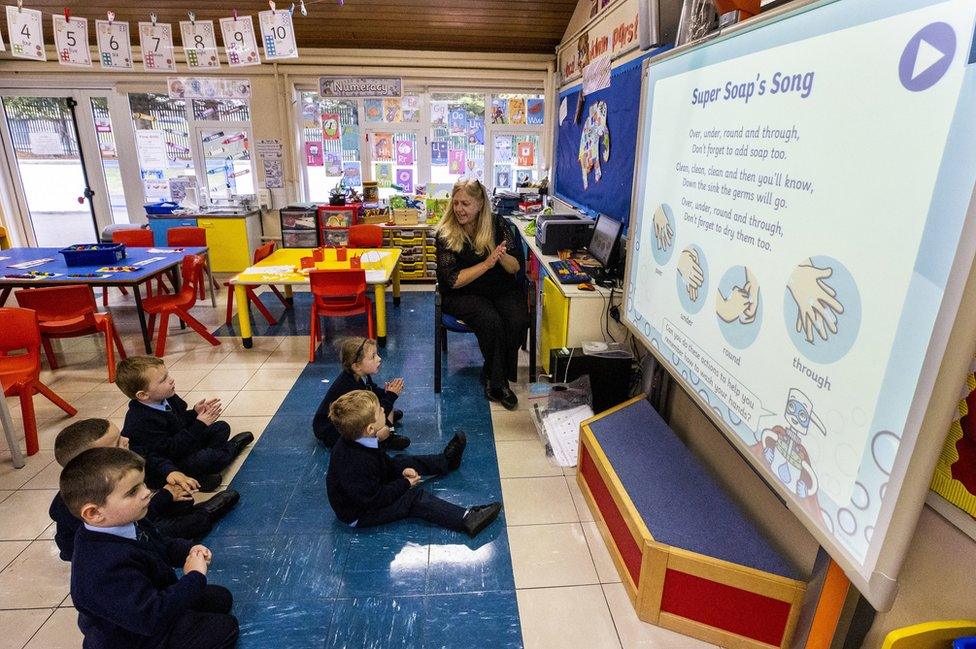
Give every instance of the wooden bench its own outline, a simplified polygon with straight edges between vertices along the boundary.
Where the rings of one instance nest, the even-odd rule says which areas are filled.
[[[806,586],[806,578],[772,544],[719,485],[643,397],[638,397],[585,421],[581,428],[577,481],[594,516],[630,598],[641,620],[728,647],[788,647],[797,621]]]

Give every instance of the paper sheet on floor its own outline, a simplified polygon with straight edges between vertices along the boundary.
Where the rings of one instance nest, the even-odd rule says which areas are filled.
[[[581,422],[593,416],[593,412],[589,405],[583,405],[575,408],[548,413],[541,418],[552,454],[553,459],[559,467],[569,467],[576,466],[578,459],[579,430]]]

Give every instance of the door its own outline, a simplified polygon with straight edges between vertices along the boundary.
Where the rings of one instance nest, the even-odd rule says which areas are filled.
[[[6,93],[0,98],[3,109],[3,134],[23,230],[30,246],[57,247],[97,241],[101,229],[115,221],[115,211],[123,222],[128,220],[106,93],[96,96],[91,93],[54,91],[29,95]],[[114,179],[110,184],[105,181],[107,175]]]

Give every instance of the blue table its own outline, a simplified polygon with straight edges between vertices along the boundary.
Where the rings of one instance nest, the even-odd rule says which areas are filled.
[[[163,273],[170,272],[176,289],[179,289],[180,276],[177,268],[185,255],[196,254],[204,255],[209,260],[208,247],[185,247],[181,252],[153,253],[147,248],[126,248],[126,258],[114,264],[102,264],[95,266],[66,266],[58,248],[13,248],[0,251],[0,307],[4,304],[13,288],[80,284],[95,287],[128,287],[132,289],[147,354],[152,354],[152,349],[139,285]],[[107,266],[133,265],[152,258],[162,258],[139,267],[138,271],[104,274],[100,277],[85,277],[85,275],[95,275],[98,269]],[[55,273],[54,277],[35,279],[16,278],[9,276],[26,274],[32,271]],[[49,262],[25,269],[10,268],[11,265],[51,257]],[[216,306],[215,295],[211,289],[211,305]]]

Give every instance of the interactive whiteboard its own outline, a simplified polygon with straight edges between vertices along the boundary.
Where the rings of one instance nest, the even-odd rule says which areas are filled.
[[[944,374],[954,403],[976,333],[971,327],[963,345],[946,355],[952,326],[969,316],[959,310],[976,251],[976,231],[971,204],[976,176],[976,77],[974,31],[976,4],[970,0],[817,1],[751,29],[744,28],[704,45],[653,59],[645,66],[639,148],[627,264],[626,323],[681,380],[718,425],[760,471],[876,607],[886,609],[894,595],[896,575],[915,524],[952,407],[929,409],[936,384]]]

